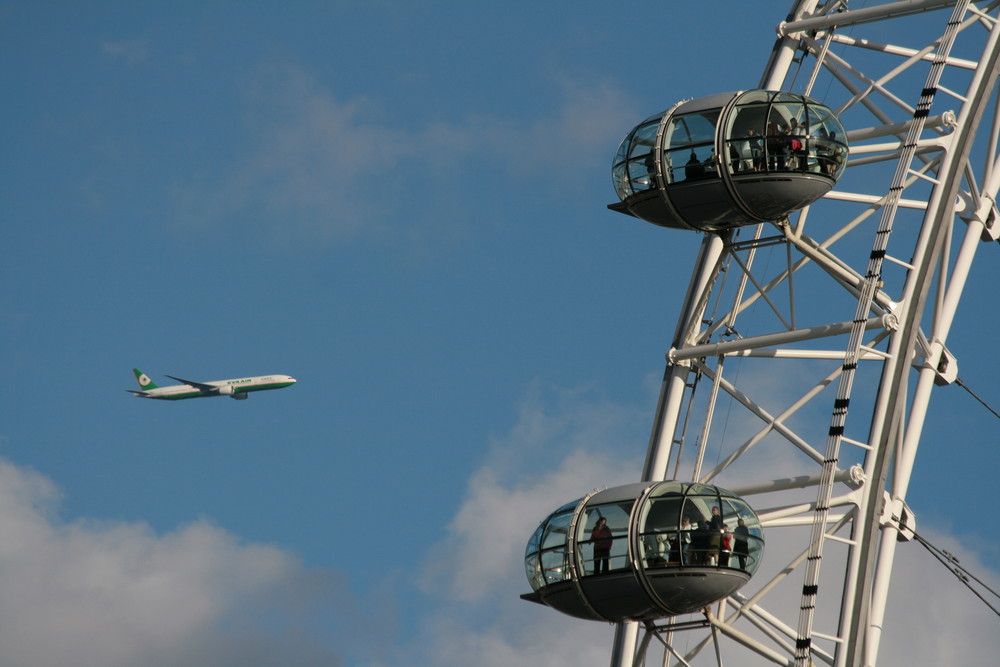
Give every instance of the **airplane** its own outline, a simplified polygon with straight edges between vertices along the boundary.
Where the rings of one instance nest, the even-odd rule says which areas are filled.
[[[237,400],[247,399],[250,392],[283,388],[296,383],[295,379],[287,375],[273,375],[241,378],[207,382],[197,382],[168,375],[166,376],[183,384],[159,387],[143,371],[134,368],[133,372],[141,390],[125,390],[138,397],[165,400],[177,400],[193,398],[221,396],[229,396]]]

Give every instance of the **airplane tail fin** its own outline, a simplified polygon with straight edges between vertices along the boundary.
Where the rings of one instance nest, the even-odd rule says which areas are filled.
[[[133,372],[140,388],[142,391],[159,388],[147,375],[137,368],[132,368]]]

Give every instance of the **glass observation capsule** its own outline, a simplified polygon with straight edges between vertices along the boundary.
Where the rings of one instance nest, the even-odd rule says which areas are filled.
[[[801,94],[760,90],[720,94],[681,103],[644,121],[627,135],[619,147],[612,170],[614,185],[620,201],[608,207],[663,227],[712,231],[776,220],[819,199],[834,186],[846,166],[848,150],[844,128],[829,108]]]
[[[561,507],[541,522],[526,547],[525,568],[533,592],[521,596],[575,617],[600,621],[650,620],[697,611],[741,588],[758,568],[765,546],[758,517],[745,501],[729,491],[713,486],[686,482],[670,481],[638,483],[600,491]]]

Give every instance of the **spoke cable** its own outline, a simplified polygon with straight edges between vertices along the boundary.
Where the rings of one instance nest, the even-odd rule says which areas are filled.
[[[997,417],[1000,418],[1000,413],[988,404],[968,387],[960,378],[956,378],[955,383],[964,389],[973,397]]]
[[[972,579],[994,596],[1000,599],[1000,594],[990,588],[987,584],[960,565],[957,557],[947,551],[939,549],[914,531],[913,536],[922,545],[940,562],[950,571],[977,597],[1000,618],[1000,611],[995,607],[977,590],[971,584],[969,580]]]

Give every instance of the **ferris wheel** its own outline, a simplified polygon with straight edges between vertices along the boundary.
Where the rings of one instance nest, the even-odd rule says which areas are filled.
[[[758,87],[680,102],[646,119],[627,134],[614,161],[613,179],[620,201],[608,208],[681,233],[700,232],[703,239],[669,351],[644,469],[635,484],[597,491],[557,509],[541,523],[527,546],[525,564],[532,592],[522,596],[576,617],[617,623],[612,666],[725,664],[876,666],[897,543],[913,539],[917,522],[906,496],[933,389],[956,381],[958,363],[946,343],[977,249],[1000,236],[996,197],[1000,184],[1000,113],[996,80],[1000,61],[1000,2],[913,0],[857,8],[845,0],[800,0],[778,27],[778,38]]]

